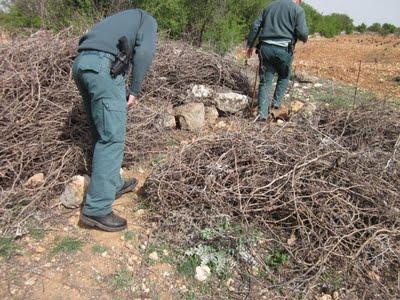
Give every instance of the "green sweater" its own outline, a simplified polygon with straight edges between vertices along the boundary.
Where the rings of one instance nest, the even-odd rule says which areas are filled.
[[[257,37],[260,36],[260,40],[278,41],[289,40],[294,43],[299,39],[304,42],[306,42],[308,38],[308,28],[306,22],[305,13],[303,9],[291,0],[276,0],[266,7],[266,8],[256,20],[253,24],[248,38],[247,45],[249,48],[254,47]]]
[[[118,50],[117,45],[119,40],[122,36],[126,36],[129,42],[129,46],[132,53],[132,83],[128,90],[131,95],[139,95],[142,82],[151,65],[155,53],[157,36],[157,23],[155,19],[145,11],[138,9],[130,9],[108,17],[98,23],[86,34],[80,39],[79,44],[78,51],[89,50],[96,50],[118,55]]]

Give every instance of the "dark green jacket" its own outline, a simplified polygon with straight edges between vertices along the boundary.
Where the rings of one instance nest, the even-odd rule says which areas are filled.
[[[266,8],[256,20],[253,24],[248,38],[247,45],[249,48],[254,47],[258,35],[260,36],[260,40],[291,40],[294,44],[298,39],[304,42],[306,42],[308,38],[308,28],[306,22],[305,13],[302,7],[298,5],[291,0],[276,0],[266,7]]]
[[[118,55],[118,50],[117,45],[119,40],[122,36],[126,36],[129,42],[130,50],[133,54],[132,59],[132,83],[129,89],[129,93],[135,95],[139,94],[142,82],[152,62],[156,48],[157,32],[157,23],[155,19],[145,11],[138,9],[130,9],[108,17],[95,25],[92,30],[83,36],[79,42],[79,51],[86,50],[96,50]]]

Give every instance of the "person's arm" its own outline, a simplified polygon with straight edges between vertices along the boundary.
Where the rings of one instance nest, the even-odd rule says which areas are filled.
[[[261,29],[263,27],[265,19],[265,12],[264,10],[254,22],[252,25],[248,38],[247,43],[247,56],[250,57],[254,54],[254,45]]]
[[[303,42],[306,43],[308,39],[309,30],[308,29],[304,10],[305,9],[299,8],[296,19],[296,27],[295,31],[296,33],[296,37]]]
[[[150,16],[146,16],[137,34],[135,45],[133,50],[134,52],[132,60],[132,82],[129,88],[129,94],[136,97],[139,95],[141,89],[141,85],[145,76],[149,69],[152,63],[156,48],[157,34],[157,23],[154,18]]]

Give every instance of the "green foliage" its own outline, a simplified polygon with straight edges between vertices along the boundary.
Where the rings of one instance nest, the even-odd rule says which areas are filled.
[[[214,229],[210,228],[207,227],[200,231],[200,235],[202,239],[207,241],[211,240],[215,238],[216,232],[215,233]]]
[[[340,34],[342,30],[341,31],[341,26],[338,20],[333,16],[325,16],[318,25],[318,32],[320,32],[324,37],[331,38],[335,36]]]
[[[201,262],[200,256],[192,255],[190,256],[185,256],[178,264],[177,269],[180,274],[184,276],[189,278],[193,278],[195,276],[196,272],[196,267],[200,266]]]
[[[281,249],[280,249],[272,251],[273,252],[266,256],[265,261],[266,265],[270,267],[276,267],[287,264],[289,260],[289,257],[286,251],[285,251]]]
[[[99,19],[110,14],[123,9],[135,7],[141,8],[152,14],[157,19],[161,33],[165,32],[172,38],[182,38],[198,46],[208,44],[221,53],[225,52],[238,43],[242,41],[248,32],[249,26],[260,12],[271,1],[253,0],[228,0],[224,1],[208,0],[200,0],[196,1],[188,0],[64,0],[44,1],[38,0],[13,0],[10,12],[0,16],[0,24],[10,23],[10,26],[19,27],[43,27],[48,29],[59,30],[66,27],[73,26],[78,32],[86,29]]]
[[[346,34],[350,34],[354,31],[354,27],[353,20],[347,15],[334,13],[329,16],[333,21],[340,29],[341,33],[342,31],[345,32]]]
[[[56,0],[52,1],[34,0],[12,0],[8,13],[0,13],[0,25],[9,28],[44,28],[58,31],[66,27],[72,27],[79,32],[84,31],[91,26],[98,20],[108,15],[127,8],[141,8],[152,14],[158,21],[160,32],[165,33],[170,37],[176,39],[183,39],[197,46],[209,45],[220,53],[225,53],[242,41],[248,33],[250,26],[255,19],[272,0],[173,0]],[[350,17],[343,14],[333,14],[325,16],[320,13],[310,5],[303,3],[309,29],[311,34],[318,32],[327,37],[332,37],[342,32],[351,33],[355,28]],[[376,23],[367,30],[383,34],[400,33],[400,29],[390,24],[381,25]],[[358,31],[365,32],[367,26],[363,24],[357,27]]]
[[[361,25],[355,27],[355,30],[361,33],[365,33],[366,32],[368,27],[367,26],[365,23],[364,23],[360,24]]]
[[[4,237],[5,238],[0,238],[0,257],[6,258],[10,258],[15,252],[18,248],[15,242],[12,238]]]
[[[111,283],[113,288],[119,289],[122,290],[126,290],[132,285],[134,281],[132,273],[128,270],[126,269],[122,269],[114,274],[112,277]]]
[[[383,35],[394,34],[399,34],[400,32],[400,28],[398,28],[394,25],[393,24],[385,23],[382,25],[378,23],[375,23],[366,29],[369,31],[374,33],[378,33]]]
[[[196,300],[196,293],[192,290],[190,290],[186,292],[183,297],[186,300]]]
[[[0,24],[7,29],[11,30],[15,28],[15,29],[28,28],[36,28],[34,29],[40,28],[42,23],[41,19],[36,10],[31,10],[29,5],[31,1],[26,1],[26,3],[20,1],[16,1],[15,4],[10,6],[8,13],[3,13],[5,12],[0,13]]]
[[[104,246],[98,245],[93,245],[92,247],[92,251],[95,253],[102,254],[108,251],[108,248]]]
[[[305,11],[306,15],[307,23],[309,28],[310,34],[317,33],[317,32],[324,36],[329,38],[338,35],[342,32],[349,34],[354,31],[353,21],[348,15],[335,13],[328,15],[323,15],[311,6],[303,2],[302,6]]]
[[[39,228],[31,228],[29,231],[30,236],[36,241],[40,241],[44,238],[45,234],[45,231],[43,229]]]
[[[379,33],[381,32],[382,28],[381,24],[377,23],[373,23],[369,28],[368,26],[368,31],[372,32]]]
[[[200,264],[197,264],[194,269],[198,266],[203,265],[207,265],[211,270],[215,274],[220,278],[227,278],[230,271],[234,264],[234,262],[232,258],[226,250],[221,249],[217,249],[211,246],[205,245],[199,245],[185,252],[185,256],[192,259],[192,261],[196,261],[200,260]]]
[[[126,241],[130,241],[134,239],[135,235],[136,234],[132,231],[125,231],[124,234],[124,238]]]
[[[137,6],[147,11],[151,14],[157,19],[160,29],[168,32],[169,36],[173,38],[177,38],[181,36],[182,32],[184,32],[186,25],[188,22],[188,12],[185,8],[185,4],[183,0],[157,0],[149,1],[144,0],[140,1],[137,1]]]
[[[382,25],[381,34],[385,35],[389,34],[393,34],[396,33],[397,29],[397,27],[392,24],[385,23]]]
[[[302,5],[306,15],[307,24],[309,28],[309,33],[312,34],[318,32],[319,28],[319,24],[320,24],[323,17],[321,13],[320,13],[310,5],[307,4],[303,2]]]
[[[334,291],[338,290],[343,287],[343,285],[346,280],[344,274],[332,271],[327,271],[322,274],[321,277],[322,282],[325,284],[328,289]]]
[[[83,243],[82,241],[76,238],[70,237],[65,237],[61,240],[57,239],[56,244],[53,248],[51,252],[52,255],[56,255],[60,253],[72,253],[80,251],[82,249]]]

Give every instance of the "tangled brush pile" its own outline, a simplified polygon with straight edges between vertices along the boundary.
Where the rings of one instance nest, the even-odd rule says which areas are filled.
[[[279,284],[289,284],[293,289],[298,291],[315,284],[321,284],[321,277],[325,274],[343,272],[357,279],[356,286],[363,288],[372,285],[367,291],[374,297],[381,295],[388,297],[399,293],[397,271],[400,267],[400,172],[399,153],[400,113],[391,108],[368,103],[352,111],[327,109],[321,110],[319,124],[312,124],[306,120],[296,122],[274,131],[263,131],[253,125],[244,128],[240,131],[197,140],[184,147],[155,169],[142,190],[159,215],[166,235],[176,242],[195,243],[199,241],[199,232],[205,228],[216,228],[221,219],[227,217],[232,223],[249,224],[261,230],[267,238],[269,248],[274,245],[289,254],[291,264],[286,276],[278,275]],[[262,247],[258,246],[248,252],[262,254]],[[227,237],[218,236],[214,242],[219,243]],[[167,234],[172,229],[174,234]]]

